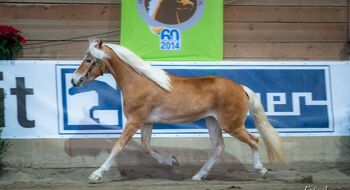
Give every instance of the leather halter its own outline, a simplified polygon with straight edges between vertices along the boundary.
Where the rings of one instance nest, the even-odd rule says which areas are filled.
[[[100,60],[94,59],[93,59],[91,64],[88,69],[87,73],[85,75],[86,78],[92,71],[95,67],[97,67],[101,73],[101,76],[103,76],[103,72],[101,68],[101,65]]]

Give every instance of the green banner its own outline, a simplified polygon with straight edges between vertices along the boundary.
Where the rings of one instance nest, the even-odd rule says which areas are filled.
[[[159,61],[164,60],[223,60],[223,0],[122,0],[121,37],[121,44],[130,49],[143,58],[147,60],[155,60]]]

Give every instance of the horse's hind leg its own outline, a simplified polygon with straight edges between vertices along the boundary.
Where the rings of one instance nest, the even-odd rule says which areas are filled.
[[[151,148],[150,145],[150,141],[152,134],[152,126],[151,124],[149,125],[146,124],[141,130],[141,135],[142,147],[145,152],[150,154],[154,159],[156,159],[159,163],[171,166],[177,166],[179,165],[177,159],[174,157],[170,157],[164,156],[160,154],[156,151]]]
[[[258,146],[259,142],[258,138],[249,133],[243,125],[242,127],[238,128],[237,128],[233,131],[230,132],[231,135],[246,143],[250,146],[252,150],[252,154],[253,166],[256,171],[264,178],[266,177],[267,170],[263,165],[260,160],[258,150]]]
[[[222,135],[222,131],[217,122],[214,118],[205,118],[206,122],[211,141],[212,141],[212,145],[213,147],[211,156],[201,169],[197,172],[197,174],[192,177],[192,180],[201,180],[205,178],[215,163],[219,154],[221,153],[224,148],[224,141]]]

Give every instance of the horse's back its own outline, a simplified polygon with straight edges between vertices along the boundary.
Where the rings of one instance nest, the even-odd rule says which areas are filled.
[[[181,101],[188,100],[192,101],[186,104],[191,104],[194,102],[200,104],[204,106],[210,107],[210,109],[233,109],[233,107],[239,110],[246,111],[248,104],[248,99],[242,86],[234,81],[223,77],[214,76],[210,75],[211,76],[199,77],[172,77],[173,93],[172,91],[173,96],[181,97]]]
[[[236,83],[236,82],[226,78],[212,75],[207,75],[209,76],[199,77],[177,77],[173,76],[171,77],[172,81],[172,84],[175,91],[180,90],[184,90],[189,92],[189,93],[193,91],[197,92],[206,93],[211,93],[211,95],[220,96],[227,96],[225,95],[238,96],[245,95],[244,91],[240,84]]]

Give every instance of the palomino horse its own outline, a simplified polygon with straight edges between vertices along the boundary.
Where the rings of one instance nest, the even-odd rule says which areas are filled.
[[[126,145],[138,129],[141,129],[142,148],[160,163],[168,165],[178,165],[177,160],[173,157],[167,157],[153,150],[149,145],[152,132],[152,123],[176,123],[193,121],[204,118],[206,122],[213,148],[210,158],[192,179],[201,180],[205,178],[224,148],[222,130],[251,146],[254,168],[261,176],[266,177],[267,170],[260,161],[258,153],[258,139],[247,131],[244,124],[249,110],[254,120],[255,125],[264,141],[270,161],[284,162],[286,161],[282,144],[277,132],[273,128],[268,121],[260,101],[254,92],[247,87],[234,82],[225,78],[215,76],[199,77],[177,77],[157,68],[153,68],[134,53],[122,46],[113,44],[104,44],[93,41],[89,46],[84,60],[75,72],[71,81],[73,86],[80,87],[104,73],[111,73],[117,82],[123,94],[124,113],[127,119],[124,131],[113,147],[107,160],[95,171],[90,175],[89,180],[100,180],[104,172],[108,171],[113,163],[115,157]]]

